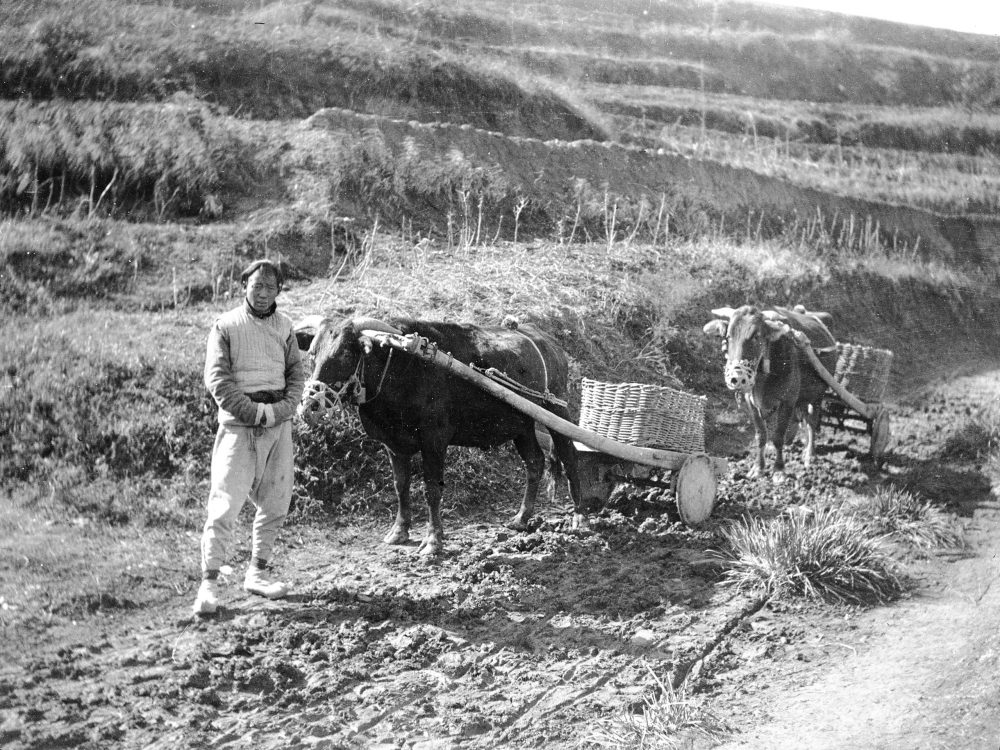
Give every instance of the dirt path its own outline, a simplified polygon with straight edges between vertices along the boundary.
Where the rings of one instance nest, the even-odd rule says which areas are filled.
[[[1000,505],[991,492],[987,498],[965,498],[971,517],[966,525],[970,544],[965,554],[939,557],[925,568],[925,581],[911,598],[896,605],[863,613],[854,637],[843,647],[844,658],[821,672],[814,672],[806,679],[786,679],[755,694],[753,704],[765,707],[771,719],[719,746],[719,750],[760,749],[925,748],[995,750],[1000,744]],[[996,400],[1000,391],[1000,372],[958,380],[940,392],[945,399],[984,404]],[[912,426],[902,424],[904,433]]]
[[[770,697],[775,721],[719,748],[726,750],[741,748],[814,748],[918,748],[1000,748],[1000,685],[997,675],[1000,646],[1000,588],[997,584],[999,543],[985,543],[975,557],[954,562],[945,579],[899,605],[870,615],[873,638],[819,679],[805,687],[785,686]],[[1000,513],[995,505],[982,511],[980,534],[1000,534]]]

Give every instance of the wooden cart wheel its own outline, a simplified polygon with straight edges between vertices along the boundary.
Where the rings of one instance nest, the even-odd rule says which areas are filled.
[[[871,438],[870,447],[870,455],[880,466],[884,459],[884,455],[889,445],[891,434],[888,410],[883,406],[878,406],[874,417],[871,422],[870,429]]]
[[[675,499],[681,519],[688,525],[698,525],[709,517],[714,507],[717,490],[717,480],[709,457],[704,454],[694,454],[686,459],[675,476]]]

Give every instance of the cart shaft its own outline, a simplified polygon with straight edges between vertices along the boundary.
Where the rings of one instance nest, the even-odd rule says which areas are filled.
[[[671,470],[679,470],[691,454],[629,445],[594,433],[558,416],[529,400],[524,398],[468,366],[456,360],[449,354],[443,353],[424,339],[414,336],[406,336],[378,331],[365,330],[363,334],[381,343],[422,357],[463,379],[473,383],[493,396],[551,429],[593,450],[625,460]],[[728,464],[722,459],[710,458],[714,471],[720,476],[725,474]]]

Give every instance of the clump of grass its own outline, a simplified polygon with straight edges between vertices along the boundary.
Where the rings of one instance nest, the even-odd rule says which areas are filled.
[[[901,541],[908,545],[923,548],[951,548],[963,546],[963,535],[949,516],[930,503],[905,490],[891,487],[878,489],[871,498],[854,504],[855,513],[871,534]]]
[[[498,206],[513,199],[513,190],[499,167],[474,163],[456,149],[442,155],[422,150],[412,138],[405,140],[398,152],[394,152],[381,133],[369,130],[360,137],[342,136],[330,152],[333,176],[330,193],[351,196],[362,210],[370,206],[378,206],[379,213],[401,222],[415,200],[437,208],[447,217],[447,239],[463,247],[480,244],[484,239],[483,219],[496,213]]]
[[[89,216],[101,211],[124,215],[150,203],[157,217],[204,214],[214,217],[221,209],[214,194],[225,188],[238,188],[259,173],[255,152],[250,140],[241,135],[233,120],[216,115],[209,107],[190,96],[178,95],[169,104],[145,105],[98,102],[9,102],[0,106],[0,209],[9,212],[26,211],[33,215],[46,210],[72,211],[80,208]]]
[[[693,742],[710,741],[713,745],[724,737],[724,728],[720,721],[702,704],[691,697],[685,684],[676,689],[662,680],[646,665],[657,686],[653,695],[645,695],[638,711],[626,709],[612,718],[599,722],[595,729],[581,741],[581,747],[620,748],[629,748],[633,750],[672,750],[691,746]]]
[[[978,460],[991,453],[995,452],[1000,442],[1000,415],[995,409],[989,410],[984,409],[971,415],[955,432],[948,436],[941,451],[943,457],[958,459],[964,458],[972,460]]]
[[[857,603],[879,603],[892,600],[901,593],[903,586],[893,562],[881,548],[878,537],[852,514],[835,508],[783,516],[771,520],[747,518],[735,522],[721,532],[728,550],[722,555],[728,567],[726,578],[740,590],[761,589],[768,595],[779,598],[801,596],[810,599]]]

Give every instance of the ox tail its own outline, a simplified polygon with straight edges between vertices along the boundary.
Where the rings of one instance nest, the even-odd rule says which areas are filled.
[[[554,481],[565,477],[565,468],[562,461],[558,455],[553,438],[547,429],[536,423],[535,428],[536,438],[545,455],[546,463],[546,470]]]
[[[553,445],[553,448],[546,453],[546,468],[553,480],[557,481],[565,478],[566,474],[564,465]]]

